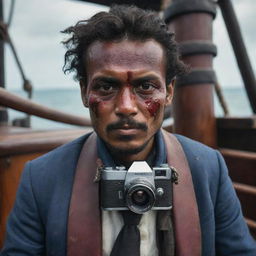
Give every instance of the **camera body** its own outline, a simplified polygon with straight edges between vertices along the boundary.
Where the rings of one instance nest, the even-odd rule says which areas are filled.
[[[150,210],[167,210],[172,208],[172,178],[173,170],[166,164],[151,169],[145,161],[135,161],[127,171],[124,167],[111,168],[113,167],[107,167],[102,170],[101,177],[101,206],[103,210],[130,210],[136,213],[141,214]]]

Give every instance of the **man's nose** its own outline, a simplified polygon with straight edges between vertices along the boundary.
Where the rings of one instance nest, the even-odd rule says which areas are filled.
[[[130,116],[131,115],[136,115],[138,110],[137,107],[136,101],[136,97],[132,90],[132,88],[128,87],[124,87],[118,94],[116,101],[115,109],[115,113],[118,115]]]

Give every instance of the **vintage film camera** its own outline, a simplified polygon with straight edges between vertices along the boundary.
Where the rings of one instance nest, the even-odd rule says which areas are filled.
[[[148,164],[144,161],[135,161],[127,171],[124,167],[118,167],[114,168],[110,167],[106,167],[102,170],[101,177],[101,206],[103,210],[130,210],[138,214],[142,214],[150,210],[167,210],[172,208],[172,183],[176,174],[177,174],[174,168],[170,168],[167,164],[164,164],[159,167],[150,168]]]

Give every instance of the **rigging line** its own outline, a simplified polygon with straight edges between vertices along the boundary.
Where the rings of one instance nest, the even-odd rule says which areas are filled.
[[[8,24],[6,24],[1,21],[0,22],[0,39],[2,36],[2,39],[8,43],[9,43],[12,53],[13,51],[14,58],[17,64],[19,70],[21,74],[23,82],[23,88],[28,94],[28,98],[31,99],[32,97],[32,90],[33,88],[30,82],[26,77],[24,72],[22,66],[15,48],[10,36],[8,29],[8,28],[10,25],[12,18],[14,9],[15,1],[16,0],[12,0],[10,10],[8,22]]]
[[[224,116],[229,116],[230,114],[228,107],[228,106],[225,99],[220,86],[218,82],[217,81],[214,85],[215,91],[220,104],[223,110],[224,114]]]
[[[0,22],[0,38],[5,41],[7,41],[7,31],[6,24],[4,24],[1,20]]]
[[[5,31],[6,39],[6,40],[9,44],[14,56],[15,62],[16,60],[17,65],[22,77],[23,81],[23,88],[28,94],[29,98],[31,98],[32,94],[32,86],[28,79],[26,77],[22,66],[18,56],[17,52],[10,36],[8,32],[8,31],[7,27]]]
[[[11,6],[10,7],[8,19],[7,26],[10,27],[12,21],[14,10],[15,2],[17,1],[13,0],[11,2]]]

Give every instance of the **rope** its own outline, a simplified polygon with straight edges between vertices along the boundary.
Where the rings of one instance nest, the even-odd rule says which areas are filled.
[[[28,94],[28,98],[31,99],[32,95],[32,89],[33,89],[32,85],[28,79],[26,77],[22,66],[20,61],[16,50],[12,40],[8,31],[8,26],[5,24],[1,22],[0,23],[0,34],[4,41],[5,40],[9,44],[15,60],[19,70],[22,77],[23,83],[23,88]]]
[[[216,94],[222,108],[224,113],[224,116],[229,116],[230,113],[229,112],[228,107],[223,94],[221,89],[220,85],[216,82],[214,87],[215,89]]]
[[[14,11],[15,1],[16,0],[12,0],[11,3],[8,20],[7,24],[6,24],[1,21],[0,22],[0,38],[2,38],[5,42],[9,43],[10,47],[19,70],[22,77],[23,83],[23,90],[27,92],[29,100],[30,99],[32,98],[32,89],[33,89],[32,85],[28,79],[26,77],[22,66],[12,40],[8,31],[8,27],[10,27],[12,20]],[[29,127],[30,125],[30,117],[28,114],[27,117],[17,120],[19,119],[12,121],[22,126]]]
[[[12,21],[14,9],[15,4],[15,0],[12,0],[11,2],[11,6],[10,7],[8,19],[7,26],[10,27]]]
[[[31,98],[32,96],[32,86],[28,79],[26,77],[22,66],[17,54],[17,52],[12,41],[8,32],[7,30],[7,40],[10,46],[13,53],[14,57],[15,60],[22,77],[23,81],[23,88],[28,94],[28,98]]]
[[[2,40],[7,41],[7,28],[6,24],[4,24],[1,20],[0,22],[0,36]]]

